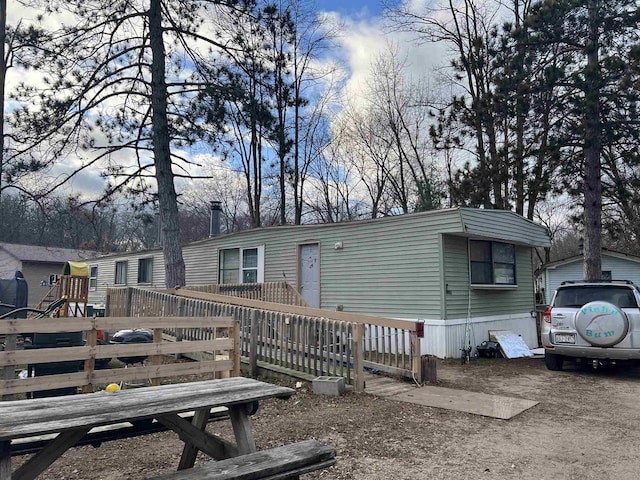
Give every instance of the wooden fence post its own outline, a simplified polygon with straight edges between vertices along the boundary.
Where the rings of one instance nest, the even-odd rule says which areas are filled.
[[[422,381],[422,369],[421,350],[420,339],[416,331],[410,331],[411,357],[411,361],[412,373],[414,380],[421,383]]]
[[[162,328],[153,328],[153,341],[156,347],[162,344],[163,338],[162,336],[163,330]],[[162,357],[159,355],[151,355],[151,362],[152,366],[157,367],[162,364]],[[160,378],[154,375],[151,379],[151,386],[160,386]]]
[[[186,309],[186,300],[183,296],[178,299],[178,316],[181,317],[187,316],[185,315]],[[179,342],[183,341],[184,333],[182,328],[176,328],[175,335],[175,342]],[[176,360],[181,358],[183,356],[179,353],[177,353],[173,356]],[[215,359],[215,351],[214,353],[214,361]]]
[[[437,384],[437,362],[436,357],[430,355],[426,355],[422,357],[422,371],[423,379],[417,379],[421,382],[426,381],[431,384]]]
[[[17,334],[10,334],[5,336],[5,343],[4,350],[7,352],[15,351],[17,346]],[[16,369],[15,365],[8,365],[3,368],[3,373],[2,380],[15,380],[15,375]],[[10,394],[0,396],[0,400],[12,400],[14,397]]]
[[[355,323],[353,326],[353,353],[354,375],[354,387],[356,393],[361,393],[365,391],[364,368],[364,335],[365,325],[360,323]]]
[[[95,368],[95,348],[97,344],[97,331],[95,323],[96,321],[94,316],[93,322],[92,329],[86,332],[86,345],[91,347],[91,352],[89,358],[84,361],[84,370],[87,375],[88,382],[87,385],[82,386],[82,393],[93,393],[93,375]]]
[[[124,316],[131,317],[132,315],[132,304],[133,288],[131,287],[127,287],[126,293],[125,314]]]
[[[260,325],[260,315],[258,309],[253,309],[251,313],[251,323],[250,340],[249,353],[250,377],[256,378],[258,373],[257,361],[258,353],[258,336]]]
[[[105,299],[105,314],[104,312],[105,317],[109,317],[111,308],[110,305],[112,301],[112,293],[108,287],[106,292]]]
[[[241,322],[235,316],[234,321],[235,319],[233,330],[234,349],[232,353],[233,359],[233,368],[231,374],[232,376],[237,377],[241,375],[241,353],[242,349],[241,338]]]

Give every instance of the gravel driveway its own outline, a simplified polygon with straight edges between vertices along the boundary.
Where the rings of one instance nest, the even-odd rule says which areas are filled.
[[[403,403],[369,395],[348,394],[342,397],[317,396],[310,393],[310,384],[304,384],[291,400],[265,402],[253,420],[258,448],[265,448],[308,438],[317,438],[336,447],[339,462],[331,469],[307,475],[308,479],[537,479],[619,480],[640,478],[640,367],[614,367],[604,370],[568,367],[564,372],[547,372],[541,359],[479,359],[465,365],[454,362],[441,362],[438,367],[439,383],[447,387],[516,397],[539,401],[538,405],[507,421]],[[40,478],[49,479],[141,479],[175,468],[181,451],[181,442],[170,432],[108,443],[99,448],[87,447],[72,449]],[[231,428],[219,421],[207,427],[229,436]]]

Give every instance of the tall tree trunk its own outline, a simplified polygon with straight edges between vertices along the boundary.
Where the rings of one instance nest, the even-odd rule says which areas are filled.
[[[280,214],[280,224],[284,226],[287,222],[286,215],[286,177],[287,173],[286,164],[287,149],[286,140],[286,124],[287,96],[284,85],[284,73],[279,60],[276,64],[276,72],[275,76],[276,88],[276,97],[278,120],[277,130],[278,130],[277,138],[278,148],[279,168]]]
[[[298,70],[298,58],[297,54],[298,48],[298,39],[296,35],[294,45],[295,45],[293,62],[294,74],[294,96],[295,100],[294,107],[294,142],[293,147],[294,151],[293,182],[294,208],[294,224],[300,225],[301,223],[303,196],[303,190],[300,177],[300,147],[299,143],[300,139],[300,104],[301,92],[299,75]]]
[[[585,103],[585,151],[584,190],[584,280],[600,280],[601,275],[602,188],[601,179],[601,159],[602,147],[599,100],[600,96],[601,74],[599,66],[598,43],[598,20],[597,16],[599,0],[588,0],[589,16],[589,36],[586,47],[587,59]]]
[[[7,0],[0,0],[0,83],[0,166],[0,208],[2,204],[2,179],[4,172],[4,107],[6,72],[8,65],[5,56],[6,29],[7,9]]]
[[[157,182],[159,206],[165,268],[166,288],[172,288],[185,285],[185,266],[182,254],[181,236],[178,221],[177,197],[175,189],[170,152],[170,145],[167,115],[167,89],[165,79],[165,52],[163,39],[162,18],[162,5],[161,0],[150,0],[149,21],[150,44],[152,55],[152,79],[151,83],[152,107],[152,131],[155,173]]]
[[[525,160],[524,156],[525,146],[526,112],[527,111],[525,99],[528,93],[524,76],[525,64],[525,45],[523,41],[518,40],[516,50],[516,58],[517,62],[515,66],[517,74],[515,107],[516,121],[515,129],[516,141],[514,156],[515,168],[514,176],[515,186],[515,212],[524,216],[525,190],[526,177],[525,172]],[[521,5],[519,1],[515,0],[513,3],[513,10],[515,17],[516,28],[520,29],[524,28],[523,33],[524,38],[527,39],[527,28],[522,24],[527,15],[527,9],[526,5]],[[529,202],[534,205],[536,199],[529,197]],[[506,160],[508,163],[508,156]]]
[[[522,70],[520,70],[519,74],[515,108],[516,108],[516,142],[514,155],[515,169],[515,205],[516,213],[524,216],[525,192],[525,183],[527,179],[525,172],[525,160],[524,156],[525,146],[525,136],[526,120],[524,92]],[[536,199],[530,197],[529,202],[535,204]],[[522,69],[523,65],[517,66]]]

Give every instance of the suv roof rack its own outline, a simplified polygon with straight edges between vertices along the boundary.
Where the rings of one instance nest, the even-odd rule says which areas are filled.
[[[572,280],[562,281],[560,285],[579,284],[603,283],[617,283],[631,285],[636,285],[632,281],[628,280],[618,279],[613,279],[609,280],[593,280],[595,281],[576,280],[577,281]]]

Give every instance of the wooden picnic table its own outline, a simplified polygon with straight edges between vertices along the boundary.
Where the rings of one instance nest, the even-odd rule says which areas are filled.
[[[178,434],[185,443],[178,470],[192,468],[199,450],[218,460],[256,452],[256,448],[249,417],[257,411],[259,401],[271,398],[289,398],[295,391],[291,389],[243,377],[232,378],[123,390],[111,393],[99,392],[87,394],[0,402],[0,480],[23,480],[35,478],[74,445],[94,427],[146,419],[155,419]],[[59,434],[13,473],[11,466],[10,442],[14,439],[51,434]],[[216,407],[227,407],[235,436],[235,444],[205,431],[210,410]],[[191,423],[178,414],[192,410],[196,412]]]

